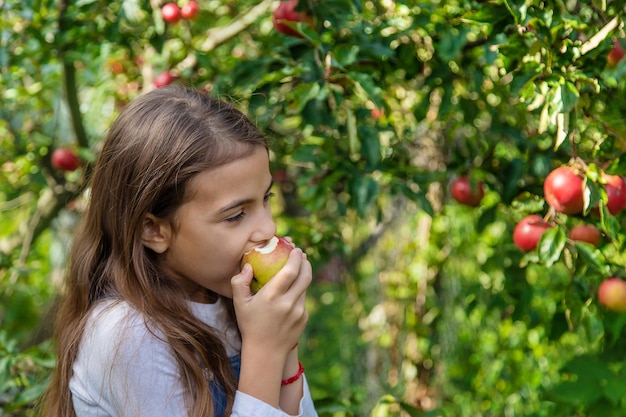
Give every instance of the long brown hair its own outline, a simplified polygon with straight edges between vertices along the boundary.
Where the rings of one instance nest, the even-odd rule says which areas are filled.
[[[186,388],[186,405],[190,416],[213,416],[211,392],[203,367],[224,387],[227,399],[226,415],[230,414],[236,388],[235,376],[221,340],[213,334],[210,328],[195,318],[189,310],[186,292],[159,266],[159,256],[144,246],[141,241],[143,221],[147,213],[169,220],[175,229],[175,212],[188,199],[187,184],[197,173],[233,161],[250,154],[259,146],[268,147],[264,137],[249,119],[232,105],[190,88],[166,87],[143,94],[124,108],[109,130],[90,182],[89,204],[75,235],[68,266],[67,277],[55,322],[55,336],[58,352],[58,363],[41,404],[43,415],[53,417],[75,417],[69,386],[72,370],[89,311],[102,298],[112,298],[127,301],[158,329],[169,344],[180,368],[182,382]]]

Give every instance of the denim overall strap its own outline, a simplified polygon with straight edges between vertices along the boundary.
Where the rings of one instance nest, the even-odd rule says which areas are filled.
[[[224,412],[226,407],[226,396],[223,387],[216,382],[217,381],[211,380],[211,390],[212,398],[214,406],[214,417],[223,417]],[[239,354],[230,358],[233,369],[237,379],[239,379],[240,371],[241,359]]]

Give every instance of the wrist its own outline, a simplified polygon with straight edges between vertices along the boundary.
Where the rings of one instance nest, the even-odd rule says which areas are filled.
[[[298,370],[290,377],[286,378],[281,381],[281,386],[289,385],[295,382],[301,378],[304,372],[304,368],[301,362],[299,360],[298,363]]]
[[[291,377],[298,372],[299,366],[299,361],[298,350],[299,349],[295,348],[289,351],[285,360],[282,375],[283,380],[287,379]]]

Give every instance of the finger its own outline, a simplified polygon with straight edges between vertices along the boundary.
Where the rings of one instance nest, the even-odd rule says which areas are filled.
[[[291,248],[295,248],[296,246],[293,241],[291,237],[289,236],[284,236],[283,238],[293,247]]]
[[[300,269],[300,265],[302,262],[302,250],[298,248],[294,248],[290,253],[286,263],[281,269],[263,288],[269,287],[282,294],[286,292],[297,278]]]
[[[231,285],[233,292],[233,299],[242,298],[251,295],[250,284],[253,278],[253,272],[252,268],[250,264],[246,263],[243,267],[240,273],[234,276],[231,280]]]
[[[310,285],[312,281],[312,267],[305,254],[303,252],[298,274],[298,278],[295,280],[289,290],[300,295],[305,294],[307,289]]]

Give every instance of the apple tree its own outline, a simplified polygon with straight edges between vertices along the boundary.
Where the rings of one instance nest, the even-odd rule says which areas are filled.
[[[258,125],[270,140],[272,169],[278,195],[275,210],[280,233],[289,234],[310,254],[317,276],[310,290],[311,319],[302,347],[310,383],[320,415],[542,416],[623,415],[626,409],[624,282],[625,135],[622,110],[626,108],[623,17],[625,2],[419,1],[300,0],[181,1],[11,0],[0,3],[0,92],[3,104],[0,110],[0,301],[0,405],[7,414],[30,415],[53,361],[46,311],[53,306],[72,233],[87,200],[86,182],[108,124],[125,104],[144,91],[175,83],[190,85],[238,104]]]

